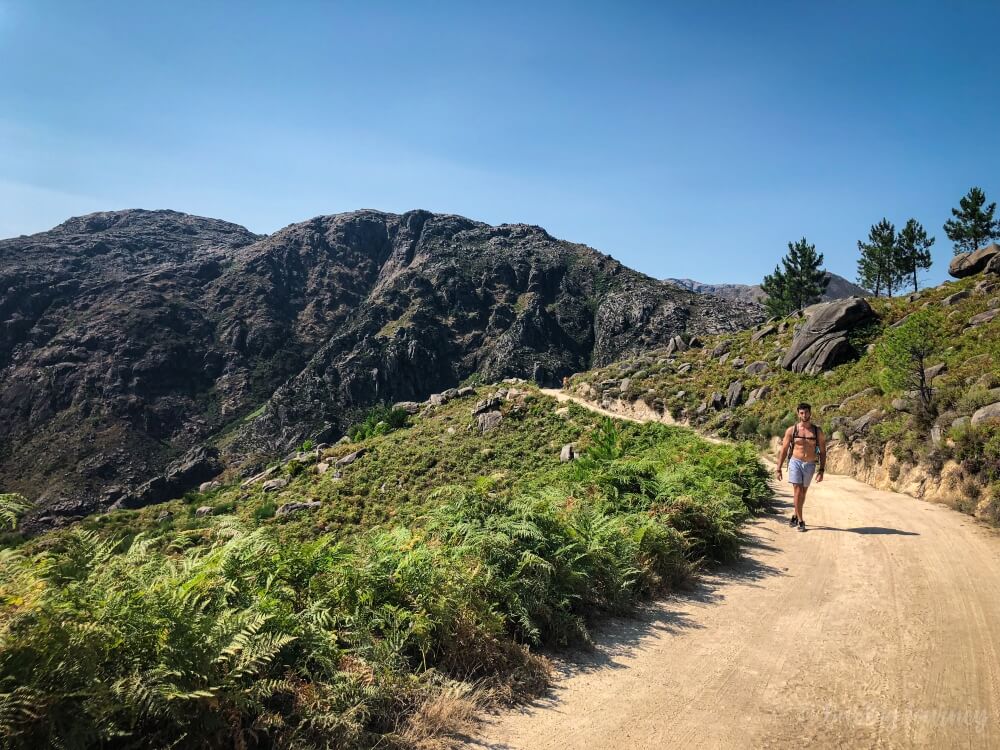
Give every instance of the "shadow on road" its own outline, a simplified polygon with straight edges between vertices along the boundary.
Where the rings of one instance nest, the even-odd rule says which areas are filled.
[[[809,530],[825,530],[840,531],[868,535],[891,535],[914,536],[921,535],[917,532],[914,532],[884,527],[859,527],[845,528],[825,526],[810,526]]]

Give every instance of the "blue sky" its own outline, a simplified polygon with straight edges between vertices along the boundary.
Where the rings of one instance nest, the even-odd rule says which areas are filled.
[[[997,51],[998,2],[716,2],[685,3],[405,2],[57,2],[53,0],[0,0],[0,237],[38,231],[84,212],[132,207],[169,208],[235,221],[263,233],[312,216],[366,207],[395,211],[423,208],[489,221],[538,223],[557,236],[591,245],[650,275],[754,283],[775,265],[789,241],[806,235],[825,254],[827,268],[853,279],[857,240],[884,215],[900,225],[915,216],[938,238],[930,281],[941,281],[952,250],[940,227],[969,186],[981,185],[992,200],[1000,199],[1000,61]]]

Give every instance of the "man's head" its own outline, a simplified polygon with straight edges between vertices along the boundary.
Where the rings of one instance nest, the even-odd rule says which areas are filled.
[[[798,404],[797,413],[800,422],[808,422],[811,417],[811,406],[807,403],[803,402]]]

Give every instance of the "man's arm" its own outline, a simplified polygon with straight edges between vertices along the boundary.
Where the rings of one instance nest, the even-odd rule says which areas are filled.
[[[818,430],[818,443],[820,451],[817,472],[817,482],[822,481],[824,473],[825,464],[827,457],[827,444],[825,434],[822,430]]]
[[[782,477],[782,467],[789,447],[792,428],[790,426],[784,434],[782,444],[779,453],[776,470],[776,478],[780,481]]]

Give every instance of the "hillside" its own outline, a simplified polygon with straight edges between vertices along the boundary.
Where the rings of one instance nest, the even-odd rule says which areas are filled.
[[[977,273],[901,299],[869,298],[870,308],[861,300],[818,305],[790,318],[769,321],[751,331],[705,339],[701,348],[660,349],[573,377],[569,390],[596,402],[669,414],[722,435],[756,440],[765,446],[794,422],[794,408],[800,400],[812,403],[814,418],[831,439],[829,458],[832,471],[850,474],[874,485],[948,503],[996,524],[1000,519],[1000,389],[1000,280],[995,273]],[[885,387],[876,351],[888,331],[922,309],[939,313],[943,344],[928,364],[926,375],[933,389],[933,414],[920,417],[913,394]],[[795,336],[808,330],[823,310],[834,305],[861,311],[831,342],[804,349]],[[830,362],[820,361],[829,352]]]
[[[536,647],[587,643],[594,615],[629,611],[636,601],[674,589],[705,561],[731,561],[739,554],[741,523],[770,501],[765,471],[750,446],[714,445],[681,428],[606,422],[578,405],[562,406],[521,381],[436,394],[413,415],[379,412],[364,422],[357,440],[305,449],[248,481],[231,481],[155,507],[113,511],[27,540],[8,533],[0,550],[0,735],[5,747],[423,747],[442,734],[463,728],[475,709],[538,693],[548,683],[550,668]]]
[[[489,381],[509,376],[529,377],[543,383],[666,342],[672,335],[736,331],[762,319],[754,305],[712,305],[707,299],[644,276],[587,247],[555,239],[538,226],[491,226],[459,217],[415,211],[400,215],[366,211],[314,218],[261,238],[234,224],[171,212],[131,210],[96,214],[70,220],[46,233],[0,241],[0,490],[22,492],[37,503],[33,525],[45,527],[110,507],[135,507],[175,497],[233,465],[249,471],[306,440],[333,440],[373,402],[423,399],[474,375]]]
[[[747,302],[762,303],[766,296],[758,284],[754,285],[738,284],[708,284],[689,279],[668,278],[664,280],[681,288],[701,294],[710,294],[728,300]],[[861,287],[836,274],[827,272],[829,282],[826,290],[821,299],[825,301],[829,301],[854,296],[865,296],[870,293]]]

